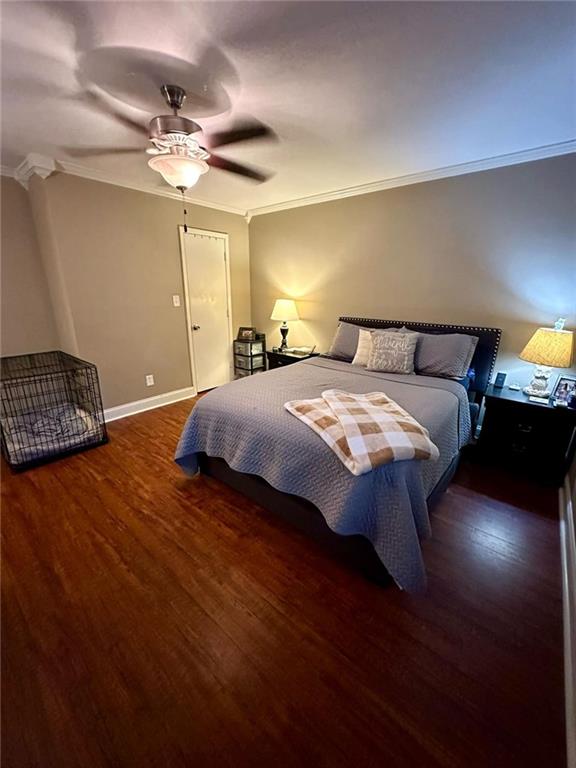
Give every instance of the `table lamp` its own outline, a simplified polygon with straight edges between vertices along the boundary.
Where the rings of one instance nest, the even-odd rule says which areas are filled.
[[[287,348],[287,341],[286,341],[289,328],[287,324],[287,320],[298,320],[299,316],[297,310],[294,300],[288,299],[276,299],[274,307],[270,319],[283,322],[280,328],[282,339],[280,349],[283,350]]]
[[[525,393],[532,396],[547,397],[551,394],[548,385],[552,368],[569,368],[572,360],[573,332],[564,330],[564,319],[560,318],[555,324],[554,328],[538,328],[520,354],[520,359],[536,364],[533,378],[530,384],[523,389]]]

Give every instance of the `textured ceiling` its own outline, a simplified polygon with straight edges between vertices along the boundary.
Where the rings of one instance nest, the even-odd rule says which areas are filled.
[[[273,179],[259,186],[212,169],[192,191],[199,200],[246,209],[571,140],[576,136],[575,67],[576,5],[572,3],[372,2],[127,3],[17,2],[2,4],[2,88],[3,166],[15,167],[30,151],[73,162],[139,186],[162,183],[140,155],[75,158],[61,148],[88,145],[146,147],[143,139],[79,97],[87,83],[82,63],[87,52],[106,45],[145,48],[147,57],[167,55],[190,62],[192,75],[208,73],[218,108],[227,111],[198,120],[208,130],[225,128],[233,116],[252,115],[272,126],[281,140],[277,143],[256,142],[222,148],[221,155],[275,171]],[[127,115],[145,120],[165,110],[153,86],[148,97],[142,82],[135,83],[130,105],[119,104]],[[210,111],[189,104],[185,114],[191,118]]]

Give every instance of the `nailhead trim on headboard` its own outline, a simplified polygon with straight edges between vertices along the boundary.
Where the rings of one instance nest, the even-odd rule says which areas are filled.
[[[483,395],[489,383],[494,367],[502,333],[501,329],[489,327],[457,325],[398,320],[387,320],[341,316],[339,321],[370,328],[407,327],[412,330],[416,331],[438,333],[465,333],[477,336],[479,340],[471,365],[475,370],[475,378],[470,387],[470,391]]]

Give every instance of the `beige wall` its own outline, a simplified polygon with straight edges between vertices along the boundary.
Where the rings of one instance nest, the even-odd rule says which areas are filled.
[[[290,341],[294,344],[317,344],[320,352],[328,349],[339,315],[497,326],[503,329],[502,350],[497,366],[522,383],[528,379],[531,368],[517,359],[517,354],[538,325],[550,325],[560,315],[568,318],[567,327],[576,328],[576,154],[395,189],[254,217],[250,223],[251,274],[253,322],[269,334],[268,345],[279,342],[278,324],[268,320],[275,298],[285,296],[297,299],[302,321],[291,324]]]
[[[191,386],[191,381],[184,306],[173,308],[172,294],[183,294],[178,228],[182,223],[182,206],[179,201],[62,174],[56,174],[43,181],[36,177],[32,181],[30,192],[40,236],[47,247],[43,252],[52,281],[51,286],[64,348],[98,364],[105,406],[109,407]],[[229,234],[233,321],[234,326],[250,324],[250,302],[248,228],[243,217],[197,206],[189,206],[188,225]],[[155,375],[155,387],[145,387],[145,374]]]
[[[29,196],[35,229],[37,234],[40,255],[46,277],[46,282],[51,302],[52,311],[56,328],[58,343],[58,348],[73,355],[80,355],[71,305],[71,297],[68,291],[59,253],[58,242],[58,232],[54,226],[47,186],[38,176],[33,176],[29,183]]]
[[[559,315],[568,316],[570,328],[576,326],[576,159],[573,155],[253,217],[250,225],[250,255],[247,225],[243,217],[189,205],[189,225],[229,233],[234,328],[252,323],[269,333],[268,345],[279,342],[278,324],[268,320],[275,297],[290,296],[297,299],[303,321],[291,324],[290,342],[328,347],[339,314],[492,325],[504,328],[500,367],[522,382],[529,377],[529,367],[517,360],[517,354],[536,326],[550,323]],[[178,232],[183,213],[179,201],[56,173],[44,181],[34,177],[28,194],[11,179],[2,178],[2,354],[16,354],[61,346],[98,364],[106,407],[191,386],[184,308],[173,308],[171,294],[183,294]],[[143,376],[154,372],[157,385],[146,388]]]
[[[23,354],[57,348],[58,343],[45,276],[41,260],[29,201],[27,193],[13,178],[1,177],[0,200],[1,218],[0,247],[1,301],[1,355]]]

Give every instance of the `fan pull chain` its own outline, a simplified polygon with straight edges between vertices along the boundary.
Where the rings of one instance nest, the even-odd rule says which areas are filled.
[[[185,188],[183,187],[178,187],[178,188],[182,195],[183,212],[184,224],[184,232],[187,233],[188,231],[187,222],[186,224],[187,211],[185,197]]]

